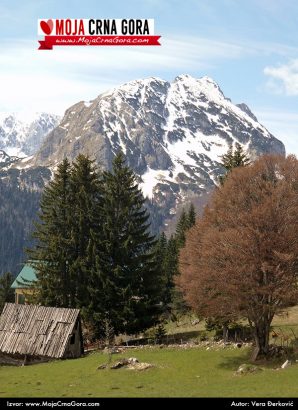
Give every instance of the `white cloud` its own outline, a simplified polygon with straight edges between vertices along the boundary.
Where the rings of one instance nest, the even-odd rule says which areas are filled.
[[[245,48],[235,44],[191,37],[182,37],[178,38],[166,36],[161,38],[162,47],[54,47],[53,51],[37,50],[37,42],[27,41],[18,41],[3,43],[0,57],[0,86],[1,92],[0,111],[17,111],[29,104],[32,109],[56,112],[60,113],[70,105],[80,100],[94,98],[101,92],[127,81],[141,77],[147,77],[153,75],[168,76],[169,70],[178,74],[205,70],[219,60],[240,58],[246,52]]]
[[[298,156],[298,113],[277,111],[278,110],[256,110],[256,115],[258,119],[274,136],[282,141],[285,145],[287,154],[294,154]]]
[[[71,105],[81,100],[89,100],[112,87],[134,79],[152,76],[159,76],[167,80],[171,80],[176,75],[187,73],[200,76],[206,74],[212,68],[226,60],[234,60],[249,56],[260,55],[264,52],[292,55],[295,50],[282,45],[262,44],[254,44],[220,41],[190,36],[178,36],[164,34],[161,38],[162,47],[54,47],[53,51],[37,50],[38,45],[37,41],[15,39],[2,42],[0,57],[0,111],[18,111],[29,108],[33,110],[54,112],[60,114]],[[276,88],[276,81],[271,80],[273,84]]]
[[[284,93],[289,96],[298,95],[298,59],[293,59],[286,64],[275,67],[265,67],[264,74],[270,77],[267,83],[268,88],[272,91],[276,93],[280,94]]]

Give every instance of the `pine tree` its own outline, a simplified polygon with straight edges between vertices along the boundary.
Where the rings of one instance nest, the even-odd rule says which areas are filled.
[[[175,238],[170,238],[168,245],[169,246],[167,258],[168,262],[168,266],[167,270],[171,285],[170,288],[169,309],[174,317],[185,314],[189,310],[179,289],[175,285],[175,281],[179,274],[179,254],[181,249],[185,246],[186,234],[191,227],[195,225],[196,219],[196,214],[195,209],[193,204],[191,204],[187,213],[183,208],[183,210],[179,220],[177,224]]]
[[[94,259],[91,258],[93,246],[92,240],[98,236],[101,215],[99,211],[100,195],[100,182],[92,161],[80,154],[71,168],[67,158],[60,164],[54,178],[45,189],[41,201],[40,222],[36,224],[34,235],[37,241],[36,246],[28,252],[33,265],[37,272],[38,301],[48,306],[75,307],[81,308],[89,302],[89,280],[88,276]]]
[[[158,268],[160,275],[163,279],[163,283],[160,285],[165,289],[166,287],[166,282],[167,284],[166,275],[166,268],[165,263],[167,250],[167,246],[168,242],[166,236],[164,232],[162,232],[159,237],[156,243],[155,248],[155,252],[156,264]],[[162,302],[165,303],[164,296]]]
[[[177,241],[176,237],[172,235],[168,242],[165,266],[168,280],[168,291],[167,306],[167,310],[171,313],[172,319],[177,320],[179,316],[184,315],[189,309],[187,308],[182,295],[179,289],[175,285],[175,281],[179,274],[179,255],[180,249],[182,245],[179,246],[179,242]]]
[[[178,274],[179,276],[178,258],[180,249],[184,246],[186,232],[195,224],[196,216],[194,205],[192,203],[187,212],[183,209],[177,224],[175,235],[172,235],[168,241],[164,233],[161,234],[156,246],[157,264],[159,271],[162,276],[162,286],[164,290],[162,295],[163,311],[164,315],[173,314],[171,315],[183,314],[188,310],[181,294],[178,289],[175,288],[175,279]]]
[[[160,285],[162,289],[161,301],[163,308],[163,313],[167,315],[171,311],[169,306],[171,302],[172,289],[174,285],[173,281],[173,277],[176,271],[178,258],[177,254],[177,250],[176,241],[172,235],[168,242],[164,232],[163,231],[157,242],[156,247],[156,261],[160,276],[161,276],[161,281]]]
[[[221,164],[226,170],[228,172],[233,169],[234,166],[233,161],[233,155],[234,155],[233,151],[233,147],[231,146],[230,146],[227,152],[221,156],[222,162]]]
[[[165,283],[164,302],[167,312],[171,312],[172,308],[171,308],[174,285],[174,278],[178,273],[178,255],[179,251],[178,249],[177,242],[173,234],[168,241],[165,255],[164,266],[164,279]]]
[[[13,277],[11,273],[7,272],[0,276],[0,315],[5,303],[10,302],[14,302],[14,292],[12,288],[11,287],[13,281]]]
[[[194,205],[191,202],[189,209],[187,217],[187,228],[189,229],[193,226],[195,225],[196,219],[196,214]]]
[[[93,247],[93,241],[98,240],[102,223],[100,210],[101,192],[101,182],[93,162],[86,156],[80,154],[73,163],[70,178],[70,199],[72,206],[70,227],[71,231],[70,245],[71,251],[71,260],[69,261],[70,279],[73,287],[72,302],[73,306],[81,307],[85,306],[89,299],[88,289],[90,270],[94,261],[91,251]]]
[[[185,232],[187,231],[188,227],[188,218],[184,208],[183,209],[176,227],[175,240],[176,238],[177,245],[179,248],[184,246],[185,240]]]
[[[32,236],[36,239],[36,245],[32,249],[28,250],[29,257],[37,273],[38,298],[41,303],[51,306],[70,306],[70,295],[74,293],[71,285],[69,268],[70,248],[70,237],[71,233],[70,224],[71,209],[70,196],[70,164],[66,158],[59,166],[53,180],[45,187],[41,201],[41,210],[39,214],[39,222],[36,223],[36,229]]]
[[[224,182],[228,175],[234,168],[249,165],[250,161],[246,154],[244,152],[242,146],[238,143],[237,142],[234,150],[232,146],[231,146],[227,152],[226,154],[222,155],[222,165],[226,170],[226,174],[222,176],[220,176],[219,181],[222,186]]]
[[[99,331],[102,324],[102,318],[109,320],[116,334],[120,332],[137,332],[151,326],[157,321],[160,310],[160,286],[157,267],[153,250],[155,242],[149,231],[150,225],[148,221],[149,215],[144,206],[144,198],[137,184],[133,171],[125,165],[124,155],[120,153],[114,159],[112,172],[105,172],[103,176],[103,194],[102,213],[104,221],[100,244],[94,251],[96,255],[96,266],[92,273],[92,286],[93,292],[89,309],[92,314],[93,322],[97,324]]]
[[[239,167],[241,166],[245,166],[249,165],[250,161],[249,159],[243,150],[243,147],[238,143],[236,143],[236,145],[233,157],[233,168]]]

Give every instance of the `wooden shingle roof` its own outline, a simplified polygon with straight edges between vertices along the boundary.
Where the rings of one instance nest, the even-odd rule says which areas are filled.
[[[3,311],[0,317],[0,352],[8,354],[15,354],[61,358],[64,356],[68,341],[71,335],[80,311],[76,309],[46,307],[35,305],[22,305],[7,303],[4,307]]]

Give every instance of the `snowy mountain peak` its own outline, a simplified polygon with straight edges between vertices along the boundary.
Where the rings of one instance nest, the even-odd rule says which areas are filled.
[[[109,95],[118,95],[126,97],[126,98],[131,97],[135,97],[139,94],[143,94],[148,89],[157,87],[162,86],[168,82],[156,77],[155,77],[150,77],[145,79],[139,80],[135,80],[128,82],[124,84],[119,87],[115,88],[109,92],[103,95],[106,97]]]
[[[6,167],[8,167],[15,162],[16,162],[20,159],[17,157],[13,156],[9,156],[5,151],[1,150],[0,151],[0,167],[1,171],[5,170]]]
[[[240,143],[251,158],[266,153],[285,153],[284,146],[264,126],[260,124],[247,106],[243,104],[237,106],[225,97],[217,83],[208,76],[197,79],[185,74],[177,77],[171,82],[154,77],[129,82],[100,95],[88,103],[79,102],[67,110],[60,124],[47,137],[38,153],[25,166],[47,166],[53,169],[67,156],[71,161],[81,152],[95,159],[101,168],[110,168],[114,157],[120,149],[125,153],[128,163],[138,175],[144,194],[168,212],[189,198],[208,192],[218,182],[218,177],[223,171],[221,165],[221,156],[233,145]]]
[[[35,153],[40,146],[45,136],[54,128],[58,125],[59,120],[58,116],[42,112],[38,113],[29,113],[24,111],[19,113],[10,113],[0,112],[0,149],[4,150],[9,155],[25,156]]]
[[[175,78],[174,83],[182,83],[188,89],[197,94],[201,94],[202,93],[212,100],[215,99],[225,99],[224,95],[219,86],[213,79],[207,76],[202,77],[198,79],[186,74],[184,74]]]

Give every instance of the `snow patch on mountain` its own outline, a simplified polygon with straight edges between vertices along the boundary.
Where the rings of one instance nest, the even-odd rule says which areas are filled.
[[[267,153],[285,154],[284,146],[262,125],[257,120],[247,105],[243,104],[235,105],[225,96],[217,83],[209,77],[195,78],[188,75],[180,75],[170,82],[154,77],[132,81],[101,94],[96,98],[88,102],[81,101],[68,109],[59,126],[54,129],[45,140],[41,148],[31,161],[32,166],[46,166],[53,169],[66,157],[72,160],[81,152],[95,159],[100,168],[110,169],[114,155],[121,150],[125,153],[128,164],[139,175],[144,194],[165,209],[175,209],[177,204],[193,196],[198,196],[209,191],[218,183],[218,177],[222,174],[221,157],[232,146],[239,142],[251,158]]]
[[[142,181],[143,181],[140,185],[144,195],[145,196],[151,199],[153,195],[153,192],[154,188],[158,182],[162,181],[168,176],[168,172],[166,171],[157,170],[151,169],[148,167],[147,171],[142,175]]]
[[[17,113],[10,113],[0,112],[0,149],[3,149],[8,155],[13,156],[24,157],[33,154],[38,150],[46,135],[58,125],[60,119],[58,116],[45,113],[32,113],[24,111]]]

